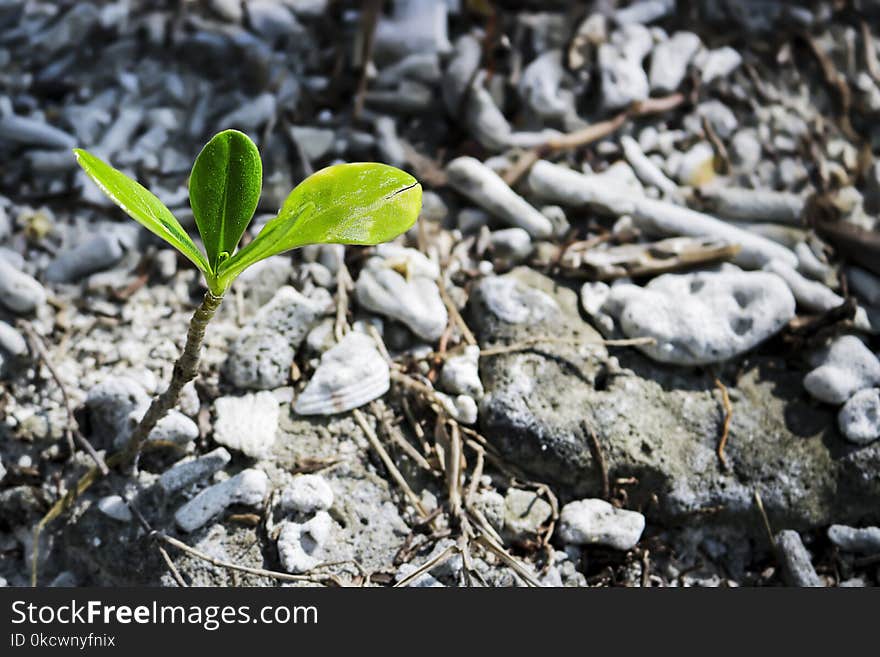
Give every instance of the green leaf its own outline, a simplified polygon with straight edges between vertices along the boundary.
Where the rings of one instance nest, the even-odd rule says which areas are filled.
[[[406,231],[415,223],[421,208],[422,189],[414,177],[394,167],[373,163],[352,163],[331,166],[315,173],[301,183],[290,193],[277,216],[269,221],[253,241],[220,266],[218,273],[222,286],[226,286],[245,269],[259,260],[305,245],[329,243],[373,245],[391,240]]]
[[[256,145],[244,134],[235,130],[226,130],[215,135],[204,147],[195,161],[190,177],[189,190],[190,202],[198,229],[207,252],[208,262],[215,273],[221,262],[232,255],[254,213],[260,196],[262,175],[262,164]]]
[[[73,149],[78,163],[104,193],[131,217],[177,249],[207,275],[210,271],[207,260],[168,208],[153,194],[140,184],[83,149]]]

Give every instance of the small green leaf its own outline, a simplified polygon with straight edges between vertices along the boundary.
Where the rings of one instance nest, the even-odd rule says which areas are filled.
[[[422,189],[414,177],[394,167],[373,163],[352,163],[331,166],[315,173],[301,183],[290,193],[277,216],[268,222],[255,239],[223,264],[217,272],[222,285],[226,286],[247,267],[267,257],[310,244],[335,243],[361,245],[374,245],[391,240],[409,229],[417,219],[421,208]]]
[[[196,159],[190,177],[189,190],[190,202],[198,229],[207,252],[208,261],[213,271],[217,272],[223,254],[233,253],[256,209],[261,190],[262,165],[257,146],[244,134],[235,130],[226,130],[215,135],[204,147]]]
[[[169,209],[153,194],[137,182],[83,149],[74,149],[77,162],[105,194],[131,217],[177,249],[207,275],[211,271],[206,258],[196,246]]]

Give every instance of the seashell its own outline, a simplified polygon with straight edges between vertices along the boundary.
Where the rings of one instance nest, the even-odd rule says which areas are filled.
[[[318,367],[309,383],[296,400],[294,411],[301,415],[329,415],[343,412],[357,408],[384,395],[390,387],[390,372],[388,364],[379,353],[373,340],[367,335],[352,331],[343,340],[323,354]]]

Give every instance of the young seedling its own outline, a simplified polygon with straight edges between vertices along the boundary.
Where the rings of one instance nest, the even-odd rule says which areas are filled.
[[[307,245],[318,244],[376,245],[393,239],[413,226],[421,208],[421,187],[411,175],[391,166],[374,163],[337,164],[317,172],[298,185],[285,200],[280,211],[247,246],[235,251],[257,207],[261,190],[262,166],[257,147],[244,133],[228,129],[211,138],[196,158],[189,180],[190,205],[206,252],[201,252],[168,208],[149,190],[85,150],[75,149],[77,161],[102,191],[134,219],[177,249],[203,273],[208,289],[189,326],[184,350],[175,364],[171,382],[166,390],[155,399],[127,443],[120,460],[126,462],[136,458],[153,427],[177,403],[182,387],[196,376],[204,332],[232,281],[248,267],[265,258]]]
[[[197,375],[200,351],[206,328],[232,282],[246,269],[260,260],[304,246],[315,244],[375,245],[393,239],[413,226],[421,209],[421,186],[411,175],[391,166],[375,163],[336,164],[313,174],[293,189],[278,212],[249,244],[237,251],[238,245],[256,209],[262,185],[262,164],[256,145],[242,132],[227,130],[213,136],[197,157],[190,176],[189,191],[191,207],[206,252],[200,250],[171,212],[152,192],[86,150],[74,149],[77,162],[106,195],[135,220],[178,250],[202,272],[208,289],[190,322],[183,351],[175,364],[168,388],[155,398],[124,447],[84,475],[68,493],[54,505],[35,528],[32,583],[36,584],[37,552],[41,530],[64,511],[109,468],[134,463],[152,429],[178,401],[181,389]]]

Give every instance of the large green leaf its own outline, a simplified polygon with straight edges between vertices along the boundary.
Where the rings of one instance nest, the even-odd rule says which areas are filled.
[[[130,216],[177,249],[207,275],[210,271],[207,260],[168,208],[153,194],[137,182],[83,149],[74,149],[77,162],[105,194]]]
[[[244,134],[235,130],[226,130],[215,135],[204,147],[195,161],[190,177],[189,190],[190,202],[199,232],[206,249],[211,270],[216,272],[220,263],[232,254],[252,217],[259,199],[261,188],[262,165],[259,153],[253,142]]]
[[[418,217],[421,207],[422,189],[414,177],[394,167],[373,163],[352,163],[331,166],[315,173],[301,183],[290,193],[277,216],[269,221],[253,241],[221,265],[218,274],[224,288],[242,271],[259,260],[299,247],[311,244],[334,243],[361,245],[374,245],[393,239],[410,228]]]

